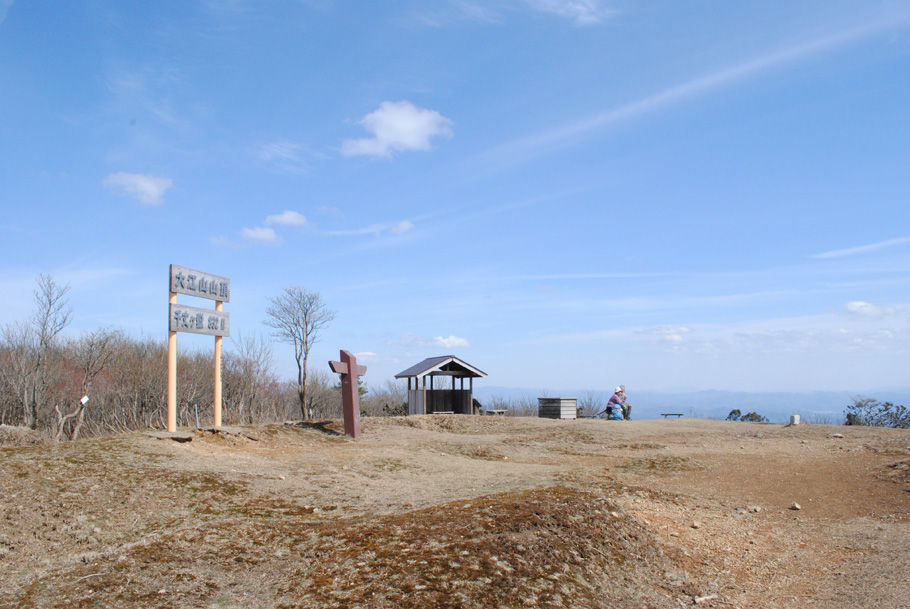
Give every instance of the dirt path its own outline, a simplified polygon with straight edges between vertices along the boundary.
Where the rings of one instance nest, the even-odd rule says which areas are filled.
[[[180,443],[136,434],[67,444],[0,449],[0,607],[688,607],[910,607],[906,573],[910,573],[910,431],[804,425],[793,427],[698,420],[607,422],[452,416],[364,419],[364,436],[356,442],[338,434],[340,424],[246,427],[248,436],[197,432],[192,442]]]

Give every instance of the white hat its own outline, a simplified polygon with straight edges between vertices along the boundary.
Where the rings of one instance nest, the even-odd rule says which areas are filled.
[[[619,393],[624,391],[624,386],[620,385],[615,388],[615,393]]]

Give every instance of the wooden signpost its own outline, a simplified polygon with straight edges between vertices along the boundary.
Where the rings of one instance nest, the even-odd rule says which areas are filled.
[[[360,418],[358,378],[366,373],[367,367],[358,365],[355,356],[346,350],[340,350],[340,361],[328,361],[333,372],[340,374],[341,378],[344,424],[345,433],[355,439],[360,436]]]
[[[222,349],[222,338],[230,335],[230,318],[228,313],[223,312],[223,303],[230,301],[230,279],[171,264],[169,272],[169,311],[168,368],[167,431],[176,432],[177,396],[176,392],[177,332],[185,332],[215,336],[214,388],[213,393],[214,418],[213,427],[221,427],[222,387],[221,375]],[[216,301],[214,310],[181,305],[176,302],[178,293],[204,298]]]

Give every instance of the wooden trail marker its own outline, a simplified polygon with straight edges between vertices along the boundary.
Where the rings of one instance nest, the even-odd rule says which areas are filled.
[[[355,356],[346,350],[340,350],[340,361],[328,361],[332,371],[341,375],[344,426],[345,434],[357,439],[360,435],[360,423],[359,394],[357,378],[365,374],[368,367],[358,365]]]

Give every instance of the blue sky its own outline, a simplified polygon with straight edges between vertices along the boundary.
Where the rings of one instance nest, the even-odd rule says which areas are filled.
[[[73,333],[104,326],[162,339],[166,334],[166,271],[172,263],[232,278],[231,331],[262,334],[267,299],[291,284],[318,291],[337,315],[312,354],[316,367],[348,348],[369,366],[366,383],[377,385],[425,357],[453,353],[488,372],[490,385],[605,389],[622,382],[632,389],[847,390],[907,386],[910,332],[910,2],[652,2],[557,0],[378,2],[309,1],[55,2],[0,0],[0,323],[27,316],[36,274],[45,272],[72,286]],[[180,334],[180,348],[209,348],[212,338]],[[291,377],[290,349],[277,347],[276,367]]]

